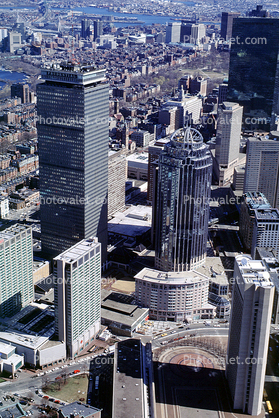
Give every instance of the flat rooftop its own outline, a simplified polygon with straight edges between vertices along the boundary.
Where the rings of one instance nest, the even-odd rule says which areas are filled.
[[[100,244],[97,238],[92,238],[90,239],[85,239],[78,243],[73,246],[69,249],[54,258],[54,260],[63,260],[69,263],[75,262],[77,260],[81,257],[83,256],[93,249],[96,249]]]
[[[15,347],[11,345],[6,343],[0,342],[0,353],[3,354],[7,355],[12,351],[16,348]]]
[[[0,332],[0,341],[24,346],[28,348],[31,348],[32,350],[40,348],[41,345],[45,343],[48,339],[47,337],[39,336],[34,336],[29,334],[10,332]]]
[[[259,192],[248,192],[243,195],[245,202],[250,209],[266,209],[271,208],[271,205],[270,204],[263,193]]]
[[[142,364],[142,356],[141,341],[136,339],[130,339],[125,341],[117,343],[114,358],[113,395],[113,412],[114,410],[113,418],[124,417],[134,417],[135,411],[137,417],[141,417],[145,416],[143,409],[143,400],[144,392],[143,387]]]
[[[71,417],[77,415],[77,416],[86,418],[100,411],[100,410],[96,408],[86,404],[82,404],[81,402],[74,402],[60,408],[63,417]]]
[[[6,230],[0,232],[0,243],[3,243],[4,241],[8,241],[15,237],[17,235],[23,232],[29,231],[30,233],[32,230],[32,228],[30,226],[18,224],[16,224],[9,227],[5,229]]]
[[[201,273],[197,271],[173,272],[163,272],[158,270],[147,268],[145,268],[135,275],[135,279],[142,279],[149,282],[154,283],[161,282],[165,284],[176,284],[178,285],[183,284],[187,284],[196,283],[197,281],[201,281],[208,280],[208,277]]]
[[[129,237],[139,236],[148,231],[151,227],[152,207],[150,206],[136,205],[138,206],[132,206],[123,212],[119,212],[115,213],[113,218],[108,223],[108,230],[110,233],[114,233]]]
[[[273,209],[256,209],[255,212],[255,216],[257,220],[262,221],[275,221],[279,222],[279,213],[278,209],[271,208]]]
[[[247,284],[252,283],[258,286],[267,287],[272,287],[273,285],[270,275],[265,266],[264,262],[261,260],[253,260],[248,256],[240,255],[235,258],[235,260],[238,265],[242,275],[243,279]]]
[[[25,417],[26,415],[24,411],[19,404],[12,404],[14,405],[10,405],[0,408],[0,417],[3,418],[9,418],[13,417],[14,418],[18,418]]]

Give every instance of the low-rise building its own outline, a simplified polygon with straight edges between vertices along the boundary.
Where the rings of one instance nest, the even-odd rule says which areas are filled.
[[[133,297],[128,295],[124,295],[117,292],[109,292],[102,290],[101,317],[101,321],[103,325],[107,325],[112,332],[116,334],[121,335],[132,336],[133,332],[136,332],[141,325],[148,319],[149,313],[148,308],[141,308],[136,305],[130,303],[133,301]]]
[[[135,276],[136,284],[135,295],[137,303],[141,306],[149,308],[150,315],[150,319],[161,320],[165,321],[169,320],[177,322],[185,320],[200,319],[207,319],[214,318],[215,314],[215,307],[208,302],[208,298],[209,278],[206,276],[196,271],[174,272],[164,272],[148,268],[144,268]]]
[[[59,418],[71,418],[75,417],[80,418],[101,418],[101,410],[86,404],[82,404],[81,402],[73,402],[59,409]]]

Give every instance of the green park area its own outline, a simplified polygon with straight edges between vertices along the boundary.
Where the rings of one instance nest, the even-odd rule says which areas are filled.
[[[59,379],[54,382],[46,383],[43,389],[45,394],[46,394],[51,398],[53,398],[67,402],[71,402],[76,401],[86,402],[88,385],[88,378],[87,374],[82,374],[77,376]]]

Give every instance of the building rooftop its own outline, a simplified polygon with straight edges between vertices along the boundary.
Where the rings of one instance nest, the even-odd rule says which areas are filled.
[[[14,405],[10,405],[0,408],[0,417],[3,418],[9,418],[13,417],[14,418],[18,418],[25,417],[26,415],[24,411],[20,405],[18,404],[12,404]]]
[[[12,343],[10,344],[15,344],[22,345],[28,348],[34,349],[38,349],[41,345],[45,343],[48,339],[47,337],[39,336],[35,336],[27,334],[11,332],[0,332],[0,341],[6,341]]]
[[[6,355],[10,355],[8,354],[16,348],[12,346],[12,345],[1,342],[0,343],[0,357],[2,354]]]
[[[161,282],[165,284],[187,284],[196,283],[197,281],[201,281],[208,280],[208,277],[203,274],[196,271],[174,272],[163,272],[158,270],[147,268],[143,268],[135,277],[135,279],[143,279],[146,281],[156,283]]]
[[[76,244],[69,249],[54,258],[54,260],[63,260],[68,263],[70,263],[74,262],[86,254],[93,249],[98,247],[100,244],[97,238],[88,238],[90,239],[85,239]]]
[[[246,203],[250,210],[251,209],[266,209],[271,208],[271,205],[270,204],[263,193],[259,192],[248,192],[243,195],[245,203]]]
[[[81,402],[74,402],[62,407],[60,410],[63,418],[77,416],[81,418],[85,418],[90,416],[100,411],[100,410],[96,408],[86,404],[82,404]]]
[[[10,227],[5,229],[6,230],[0,232],[0,244],[13,238],[17,235],[23,232],[28,231],[30,234],[32,230],[33,229],[29,226],[20,224],[16,224],[11,226]]]
[[[279,210],[277,209],[271,208],[269,209],[259,209],[255,210],[255,216],[256,220],[261,221],[266,221],[270,222],[271,221],[275,221],[279,222]]]
[[[269,272],[268,272],[264,263],[262,260],[253,260],[250,256],[240,255],[235,257],[235,261],[238,265],[244,281],[248,284],[255,284],[256,286],[267,287],[272,287],[273,285],[270,276]]]

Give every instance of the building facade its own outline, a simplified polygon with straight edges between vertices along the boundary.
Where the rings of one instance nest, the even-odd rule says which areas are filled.
[[[246,250],[250,251],[252,246],[252,241],[254,224],[255,220],[255,209],[267,209],[271,208],[271,207],[265,196],[259,192],[246,192],[243,196],[240,208],[239,229],[240,234],[244,245]]]
[[[166,43],[179,43],[180,41],[181,23],[182,22],[169,22],[166,28]]]
[[[155,267],[167,271],[180,271],[191,270],[200,266],[205,262],[209,211],[209,201],[211,189],[212,159],[208,148],[199,132],[191,128],[185,128],[175,132],[159,157],[156,199],[157,203],[153,219],[153,224],[156,231],[155,246]]]
[[[149,315],[150,319],[167,321],[166,320],[178,322],[185,320],[191,321],[193,319],[206,319],[215,317],[215,310],[214,306],[208,303],[208,298],[209,278],[201,273],[195,271],[181,272],[163,272],[147,268],[143,268],[135,277],[136,290],[135,291],[136,301],[140,306],[149,308]]]
[[[219,106],[218,113],[216,139],[216,146],[215,153],[214,170],[220,186],[224,185],[231,181],[232,181],[234,169],[239,163],[240,138],[241,134],[242,118],[243,108],[236,103],[224,102]]]
[[[240,409],[244,412],[255,416],[261,414],[267,356],[269,340],[271,317],[274,294],[274,287],[263,261],[252,260],[250,256],[238,255],[235,259],[233,293],[229,335],[227,358],[226,374],[233,402],[233,409]]]
[[[51,255],[56,255],[83,239],[92,236],[97,236],[102,245],[102,257],[104,262],[106,257],[107,229],[108,154],[108,124],[109,100],[108,85],[105,78],[105,70],[97,70],[90,66],[82,66],[75,64],[67,64],[63,66],[53,64],[51,68],[42,68],[42,78],[45,82],[37,86],[37,100],[38,120],[37,124],[39,148],[40,168],[40,176],[42,247],[43,251]]]
[[[240,16],[240,13],[234,12],[222,12],[221,23],[221,38],[226,41],[230,40],[232,37],[232,33],[233,19],[234,19]]]
[[[253,137],[249,138],[247,143],[246,162],[244,185],[244,193],[251,192],[262,192],[272,207],[279,208],[279,133],[271,132],[268,139],[264,136]]]
[[[252,257],[255,259],[256,247],[264,247],[271,248],[274,252],[277,258],[279,255],[279,209],[268,208],[270,209],[256,209],[254,214],[255,218],[253,229],[252,243],[251,252]]]
[[[228,100],[239,103],[244,106],[244,123],[252,129],[275,129],[274,126],[276,118],[279,113],[278,109],[279,105],[279,84],[278,80],[279,74],[278,55],[279,49],[279,19],[256,17],[233,19],[232,38],[239,40],[237,42],[233,42],[231,46],[228,88]],[[264,74],[261,66],[265,61]],[[253,41],[257,33],[257,42]]]
[[[55,295],[54,299],[55,307],[55,321],[56,333],[60,341],[66,341],[67,356],[73,358],[77,356],[94,338],[100,328],[101,314],[101,245],[96,238],[91,238],[80,242],[58,256],[54,258]]]
[[[33,280],[33,253],[32,228],[25,225],[16,224],[0,232],[0,281],[1,285],[0,300],[0,317],[10,317],[33,301],[34,297]]]

